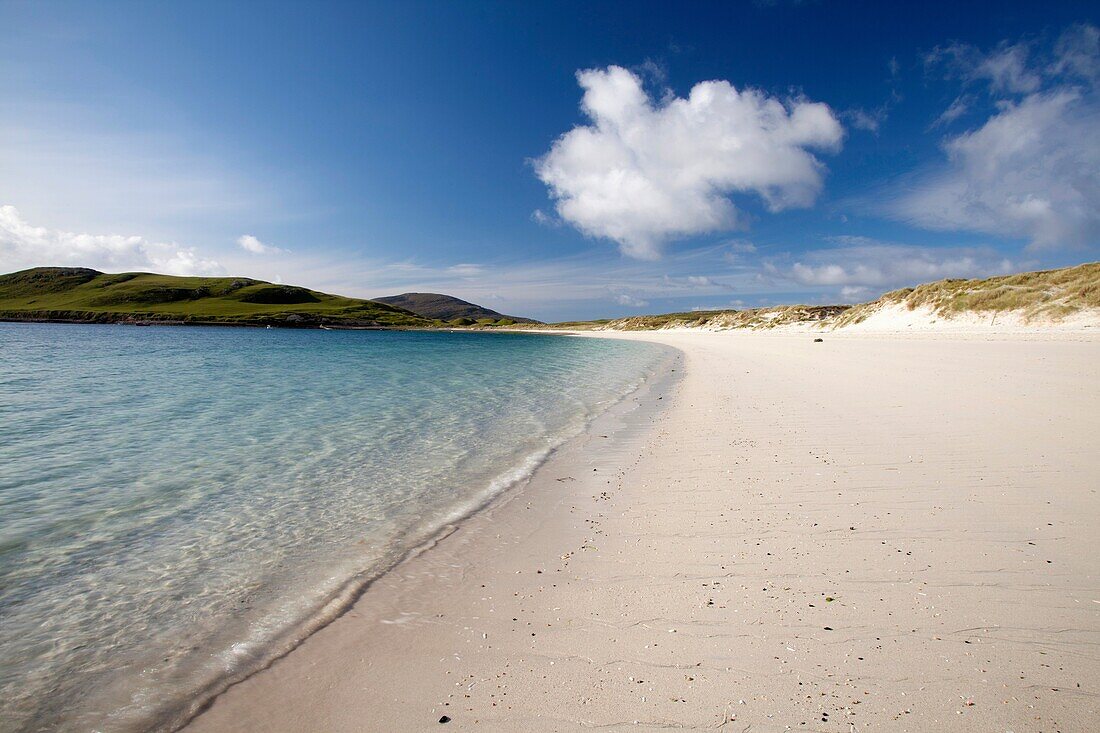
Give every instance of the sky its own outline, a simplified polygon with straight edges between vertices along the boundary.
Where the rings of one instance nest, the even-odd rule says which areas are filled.
[[[0,2],[0,272],[50,265],[252,277],[364,298],[417,290],[448,293],[507,313],[551,321],[770,304],[860,302],[892,289],[946,277],[978,277],[1100,260],[1100,20],[1095,3],[686,2],[416,2],[292,3]]]

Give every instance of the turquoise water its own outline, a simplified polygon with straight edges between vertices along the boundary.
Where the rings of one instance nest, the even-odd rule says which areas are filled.
[[[191,702],[289,646],[335,612],[361,584],[438,530],[528,474],[552,449],[655,371],[668,354],[659,347],[631,342],[517,334],[383,332],[0,324],[0,730],[126,730],[173,724]]]

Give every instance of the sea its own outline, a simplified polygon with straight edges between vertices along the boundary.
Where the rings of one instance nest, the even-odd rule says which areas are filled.
[[[563,442],[579,434],[594,417],[661,372],[672,356],[665,347],[637,342],[523,333],[363,331],[0,323],[0,731],[119,731],[173,729],[205,699],[286,651],[336,615],[374,578],[449,526],[525,479]]]

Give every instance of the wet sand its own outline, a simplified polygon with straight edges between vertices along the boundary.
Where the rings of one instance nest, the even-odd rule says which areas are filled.
[[[722,333],[671,331],[613,335],[665,342],[681,350],[675,376],[632,398],[640,409],[609,413],[550,459],[532,479],[372,585],[351,610],[272,666],[222,694],[187,731],[650,730],[673,728],[739,730],[1086,731],[1100,727],[1100,335],[923,336],[841,335]]]

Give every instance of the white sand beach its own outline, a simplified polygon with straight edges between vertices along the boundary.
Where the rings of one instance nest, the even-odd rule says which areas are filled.
[[[527,482],[373,584],[348,612],[268,668],[224,692],[187,731],[524,731],[706,729],[769,731],[1090,731],[1100,727],[1100,334],[806,334],[664,331],[599,335],[660,341],[681,350],[674,376],[634,396],[638,410],[610,412],[556,454]]]

